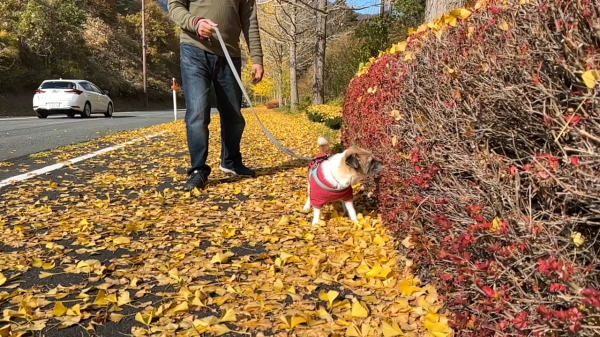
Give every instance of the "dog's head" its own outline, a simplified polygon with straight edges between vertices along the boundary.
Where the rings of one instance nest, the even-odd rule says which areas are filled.
[[[354,181],[360,180],[366,177],[371,177],[376,176],[381,172],[382,166],[381,162],[375,159],[373,155],[370,151],[354,146],[353,146],[344,151],[343,163],[344,167],[341,171],[346,175],[352,176]]]

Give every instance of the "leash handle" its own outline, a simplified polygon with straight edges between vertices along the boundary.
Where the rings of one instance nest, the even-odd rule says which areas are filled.
[[[218,27],[213,27],[216,33],[224,54],[231,69],[238,84],[242,91],[242,92],[261,128],[265,134],[276,146],[279,149],[283,152],[293,157],[298,159],[310,161],[314,159],[314,158],[302,156],[298,155],[291,150],[283,146],[272,134],[263,124],[255,110],[253,105],[239,76],[228,51],[223,40]]]

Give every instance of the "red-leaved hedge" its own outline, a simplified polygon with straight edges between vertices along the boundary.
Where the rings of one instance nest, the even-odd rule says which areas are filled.
[[[599,77],[600,63],[600,0],[491,0],[471,11],[472,15],[445,30],[420,30],[409,37],[406,51],[383,54],[364,74],[353,79],[347,91],[343,113],[343,142],[369,148],[384,162],[384,171],[378,180],[370,183],[388,226],[402,239],[409,237],[400,248],[413,260],[422,280],[437,283],[458,336],[600,336],[599,230],[600,226],[600,104],[598,85],[589,89]]]
[[[265,104],[267,109],[271,109],[278,108],[279,106],[279,101],[275,99],[265,102],[267,103]]]

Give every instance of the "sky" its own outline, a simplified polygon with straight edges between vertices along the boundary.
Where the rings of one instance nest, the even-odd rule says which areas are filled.
[[[358,7],[356,8],[364,7],[368,7],[368,8],[357,11],[357,12],[365,14],[378,14],[379,12],[379,5],[381,1],[379,0],[347,0],[347,4],[353,7]]]

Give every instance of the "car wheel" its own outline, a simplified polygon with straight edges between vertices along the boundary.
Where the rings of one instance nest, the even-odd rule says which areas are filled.
[[[109,103],[108,107],[106,112],[104,113],[105,117],[112,117],[114,108],[113,107],[112,103]]]
[[[38,118],[39,118],[43,119],[48,117],[48,115],[40,112],[36,112]]]
[[[87,118],[91,117],[91,106],[89,102],[86,102],[84,107],[84,111],[81,113],[81,117],[83,118]]]

